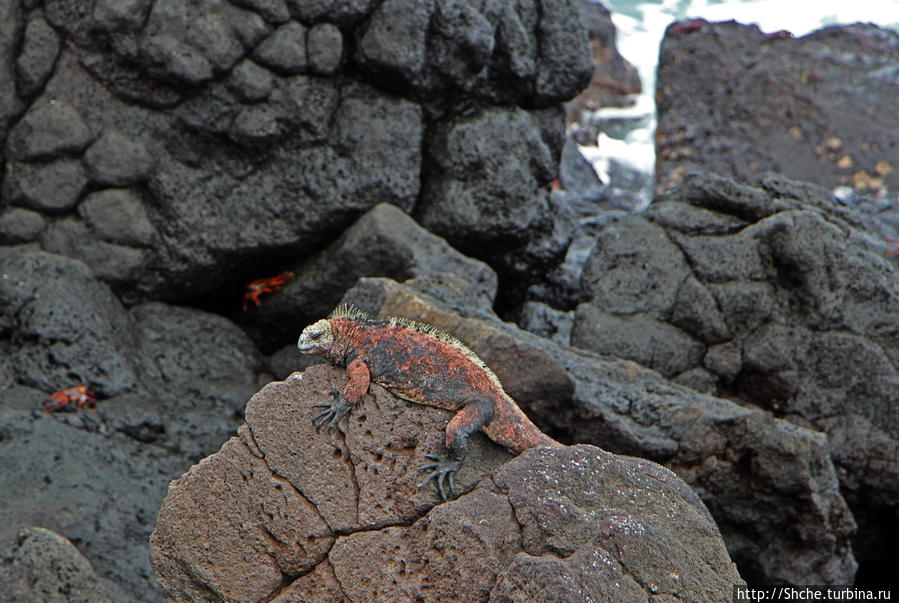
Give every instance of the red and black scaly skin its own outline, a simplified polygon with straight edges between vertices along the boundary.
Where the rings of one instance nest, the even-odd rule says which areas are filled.
[[[532,447],[561,445],[537,428],[503,389],[498,379],[474,353],[456,339],[430,326],[402,319],[373,320],[359,310],[343,307],[330,316],[304,329],[298,343],[299,352],[323,356],[332,364],[346,367],[349,380],[342,392],[335,392],[335,402],[315,405],[326,409],[314,418],[316,427],[333,429],[339,419],[361,400],[373,381],[402,398],[420,404],[456,411],[446,428],[446,444],[449,454],[445,457],[431,457],[435,462],[422,468],[433,471],[421,484],[436,478],[442,498],[446,499],[443,484],[447,476],[452,490],[452,474],[458,469],[465,454],[468,436],[479,429],[494,441],[518,454]]]

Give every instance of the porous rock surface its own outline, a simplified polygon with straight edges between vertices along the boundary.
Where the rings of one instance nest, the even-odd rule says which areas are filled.
[[[315,251],[332,240],[356,218],[379,203],[390,202],[408,214],[418,207],[425,224],[465,248],[467,232],[480,236],[480,247],[468,249],[509,275],[530,279],[561,258],[567,234],[555,224],[546,199],[561,147],[563,117],[560,103],[576,95],[588,82],[594,65],[572,0],[526,0],[518,3],[414,0],[323,2],[318,0],[234,1],[132,0],[128,2],[59,0],[44,3],[10,0],[0,9],[0,81],[7,83],[0,92],[0,207],[36,211],[47,221],[42,227],[26,214],[4,211],[1,244],[37,241],[43,249],[81,259],[130,304],[149,299],[183,301],[258,277],[259,262],[274,264]],[[127,214],[142,216],[141,237],[118,235],[122,215],[105,216],[82,206],[95,194],[128,198]],[[447,136],[469,136],[452,166],[443,152]],[[437,211],[449,193],[463,201],[448,216]],[[506,195],[504,185],[515,182],[514,194]]]
[[[649,458],[675,471],[703,498],[715,518],[729,551],[744,578],[755,584],[786,583],[798,584],[851,582],[857,566],[850,541],[857,526],[842,495],[825,436],[774,417],[768,412],[746,407],[669,382],[655,372],[634,363],[568,347],[524,331],[476,308],[461,307],[450,298],[437,301],[441,293],[420,277],[401,285],[385,279],[363,279],[347,293],[347,300],[374,314],[406,316],[443,328],[461,338],[493,369],[510,395],[541,428],[559,441],[595,444],[616,452]]]
[[[247,398],[256,390],[262,363],[255,345],[239,327],[220,315],[158,302],[146,302],[127,309],[83,262],[37,249],[32,244],[0,248],[0,455],[9,469],[0,475],[0,550],[13,546],[18,531],[33,525],[44,525],[72,539],[91,562],[113,600],[159,601],[147,559],[147,540],[168,481],[184,472],[190,464],[218,449],[239,425]],[[265,298],[261,310],[279,312],[284,298],[288,314],[329,291],[337,293],[329,304],[335,304],[340,292],[368,270],[380,275],[379,257],[397,278],[426,274],[431,286],[463,303],[489,310],[496,291],[496,274],[485,264],[461,255],[395,207],[383,204],[361,218],[331,250],[332,263],[311,257],[309,270],[299,274],[317,287],[276,293]],[[50,392],[75,383],[87,383],[97,395],[97,410],[45,415],[39,407]],[[120,203],[129,196],[114,190],[89,199],[84,215],[90,220],[116,206],[127,225],[116,233],[123,237],[143,237],[142,221],[124,218],[136,205]],[[285,376],[301,365],[295,347],[296,330],[287,329],[272,335],[272,341],[292,340],[288,349],[276,355],[278,371]],[[320,304],[312,310],[325,313],[331,309]],[[368,255],[372,263],[355,264]]]
[[[899,33],[869,23],[827,27],[798,38],[762,33],[757,26],[733,22],[711,23],[698,20],[670,25],[661,46],[657,83],[656,181],[660,189],[669,189],[692,170],[705,170],[745,181],[768,171],[831,188],[848,185],[867,195],[877,195],[883,186],[894,193],[899,189],[899,149],[895,142],[895,99],[899,93]]]
[[[89,562],[68,539],[41,526],[23,529],[19,534],[15,546],[0,558],[0,601],[35,601],[85,603],[113,603]]]
[[[736,278],[754,300],[721,318],[713,305],[752,254],[740,245],[721,253],[720,282],[688,277],[669,338],[680,347],[661,348],[638,359],[679,377],[677,385],[634,363],[565,347],[576,316],[535,302],[526,305],[534,322],[549,322],[556,345],[498,322],[492,310],[498,280],[505,308],[561,259],[575,223],[548,192],[562,144],[560,105],[590,79],[586,45],[568,1],[474,2],[255,0],[180,2],[173,0],[13,0],[0,3],[0,83],[0,130],[0,457],[10,469],[0,474],[0,550],[13,550],[19,530],[41,524],[69,538],[89,561],[112,600],[159,601],[146,544],[168,481],[220,447],[242,421],[245,401],[276,370],[284,378],[300,365],[293,342],[263,362],[255,346],[282,346],[302,323],[321,317],[360,276],[404,278],[415,295],[385,309],[435,323],[471,341],[526,410],[558,440],[595,443],[618,453],[644,455],[680,473],[707,502],[743,575],[756,583],[849,583],[857,557],[888,559],[895,539],[896,445],[887,410],[809,418],[764,404],[763,410],[698,393],[693,387],[726,395],[747,361],[738,345],[711,346],[696,366],[696,337],[717,338],[767,304],[770,282]],[[865,223],[844,231],[882,251],[882,225],[844,216],[805,222],[792,243],[776,228],[769,235],[798,266],[811,268],[818,293],[841,281],[840,219]],[[732,184],[696,185],[728,229],[765,220],[771,199],[814,200],[807,185],[767,182],[764,196]],[[837,409],[841,396],[885,388],[855,364],[820,355],[802,370],[830,366],[838,378],[817,388],[821,401]],[[501,583],[534,597],[521,575],[558,578],[560,590],[578,582],[562,565],[588,562],[578,551],[563,560],[526,558]],[[85,381],[98,395],[97,410],[45,415],[39,405],[49,392]],[[852,165],[882,165],[867,140],[840,133],[840,146],[826,138],[820,166],[845,170],[841,148],[852,146]],[[245,282],[290,268],[298,276],[244,314],[239,310]],[[858,349],[881,370],[892,348],[849,328],[825,350]],[[289,573],[307,561],[276,540],[296,535],[284,521],[259,538]],[[298,579],[303,593],[340,593],[330,560]],[[559,307],[589,301],[602,270],[585,298],[576,282],[561,294]],[[821,298],[800,288],[795,298],[819,324]],[[709,215],[683,210],[690,238],[704,233]],[[864,27],[846,30],[875,49],[891,40]],[[892,87],[867,86],[890,72],[874,68],[860,85],[873,98]],[[382,304],[381,288],[365,281],[353,294]],[[271,491],[291,489],[253,460]],[[799,320],[800,344],[826,334]],[[661,308],[668,292],[635,288]],[[383,529],[428,532],[411,519]],[[839,492],[837,475],[859,523],[859,534]],[[807,243],[828,260],[822,265],[800,252]],[[225,449],[248,460],[245,437]],[[832,36],[856,59],[862,56],[841,34]],[[648,261],[650,275],[680,271],[677,261],[660,271]],[[664,321],[638,316],[652,334]],[[445,304],[438,313],[422,300],[431,295]],[[625,328],[628,315],[603,305]],[[230,317],[158,301],[189,303]],[[878,336],[886,339],[896,328],[885,321]],[[268,566],[258,574],[273,582],[277,572]],[[409,462],[409,490],[420,477]],[[416,501],[424,519],[433,502]],[[762,349],[753,358],[785,357]],[[646,250],[643,239],[634,236],[632,249]],[[770,383],[791,383],[788,370]],[[880,278],[871,289],[883,302]],[[839,380],[848,365],[853,383]],[[295,496],[287,507],[306,509]],[[621,217],[605,215],[599,228]],[[663,236],[650,241],[668,251]],[[784,272],[787,289],[797,273]]]
[[[726,599],[740,579],[709,515],[694,493],[670,472],[648,461],[613,455],[591,446],[533,449],[515,458],[479,434],[473,437],[470,452],[456,483],[459,497],[439,505],[433,484],[418,488],[425,454],[440,453],[448,412],[406,403],[376,385],[334,433],[316,433],[312,425],[313,405],[347,380],[342,370],[319,365],[267,386],[250,400],[239,435],[171,484],[151,540],[151,559],[164,593],[173,599],[225,599],[290,601],[408,599],[433,600],[642,600],[653,595],[675,600]]]
[[[604,228],[586,266],[581,284],[589,299],[575,311],[571,341],[574,346],[636,360],[687,386],[772,411],[775,415],[825,433],[841,485],[861,526],[856,543],[867,560],[886,564],[890,554],[878,532],[896,533],[894,509],[899,501],[899,377],[899,272],[883,241],[881,217],[843,207],[825,189],[768,174],[749,185],[706,173],[691,174],[641,216],[630,216]]]

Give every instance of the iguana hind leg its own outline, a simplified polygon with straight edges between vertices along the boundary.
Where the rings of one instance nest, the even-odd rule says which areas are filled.
[[[450,496],[453,492],[453,476],[460,467],[466,455],[468,443],[468,437],[493,418],[493,407],[487,400],[474,400],[469,402],[451,418],[446,428],[446,446],[449,454],[443,456],[429,455],[425,457],[435,462],[421,466],[419,471],[431,471],[418,486],[422,487],[430,481],[435,480],[442,500],[447,500],[445,485],[449,486]]]

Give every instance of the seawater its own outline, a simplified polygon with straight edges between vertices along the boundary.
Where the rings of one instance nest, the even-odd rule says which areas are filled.
[[[626,108],[610,108],[599,110],[597,117],[604,122],[634,124],[634,127],[612,128],[600,134],[597,146],[581,146],[581,152],[590,160],[603,182],[612,184],[609,172],[610,159],[635,170],[650,175],[654,170],[655,156],[653,139],[656,123],[654,95],[656,70],[660,44],[666,27],[674,21],[696,18],[702,18],[712,22],[733,20],[746,24],[756,24],[765,33],[787,30],[799,37],[825,26],[866,22],[899,31],[899,0],[749,0],[745,1],[679,0],[640,1],[634,0],[603,0],[603,4],[612,12],[612,19],[617,29],[617,46],[622,55],[636,67],[642,80],[643,93],[635,97],[633,106]],[[638,209],[646,208],[651,198],[651,190],[640,192],[643,201],[637,204]]]

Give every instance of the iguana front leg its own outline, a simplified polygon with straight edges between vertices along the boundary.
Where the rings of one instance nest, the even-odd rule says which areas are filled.
[[[358,403],[369,388],[370,382],[370,374],[367,365],[357,357],[347,365],[347,374],[349,379],[342,392],[332,389],[334,401],[330,403],[322,403],[313,405],[314,408],[324,408],[328,409],[313,417],[313,423],[317,432],[326,426],[329,432],[335,428],[339,420],[354,406]]]
[[[431,471],[419,485],[421,488],[431,480],[435,480],[442,500],[448,500],[444,485],[448,483],[450,496],[453,492],[453,476],[460,467],[467,453],[468,437],[492,419],[494,415],[493,406],[486,400],[475,400],[468,403],[452,417],[446,428],[446,445],[448,452],[446,456],[425,455],[434,462],[421,466],[419,471]]]

